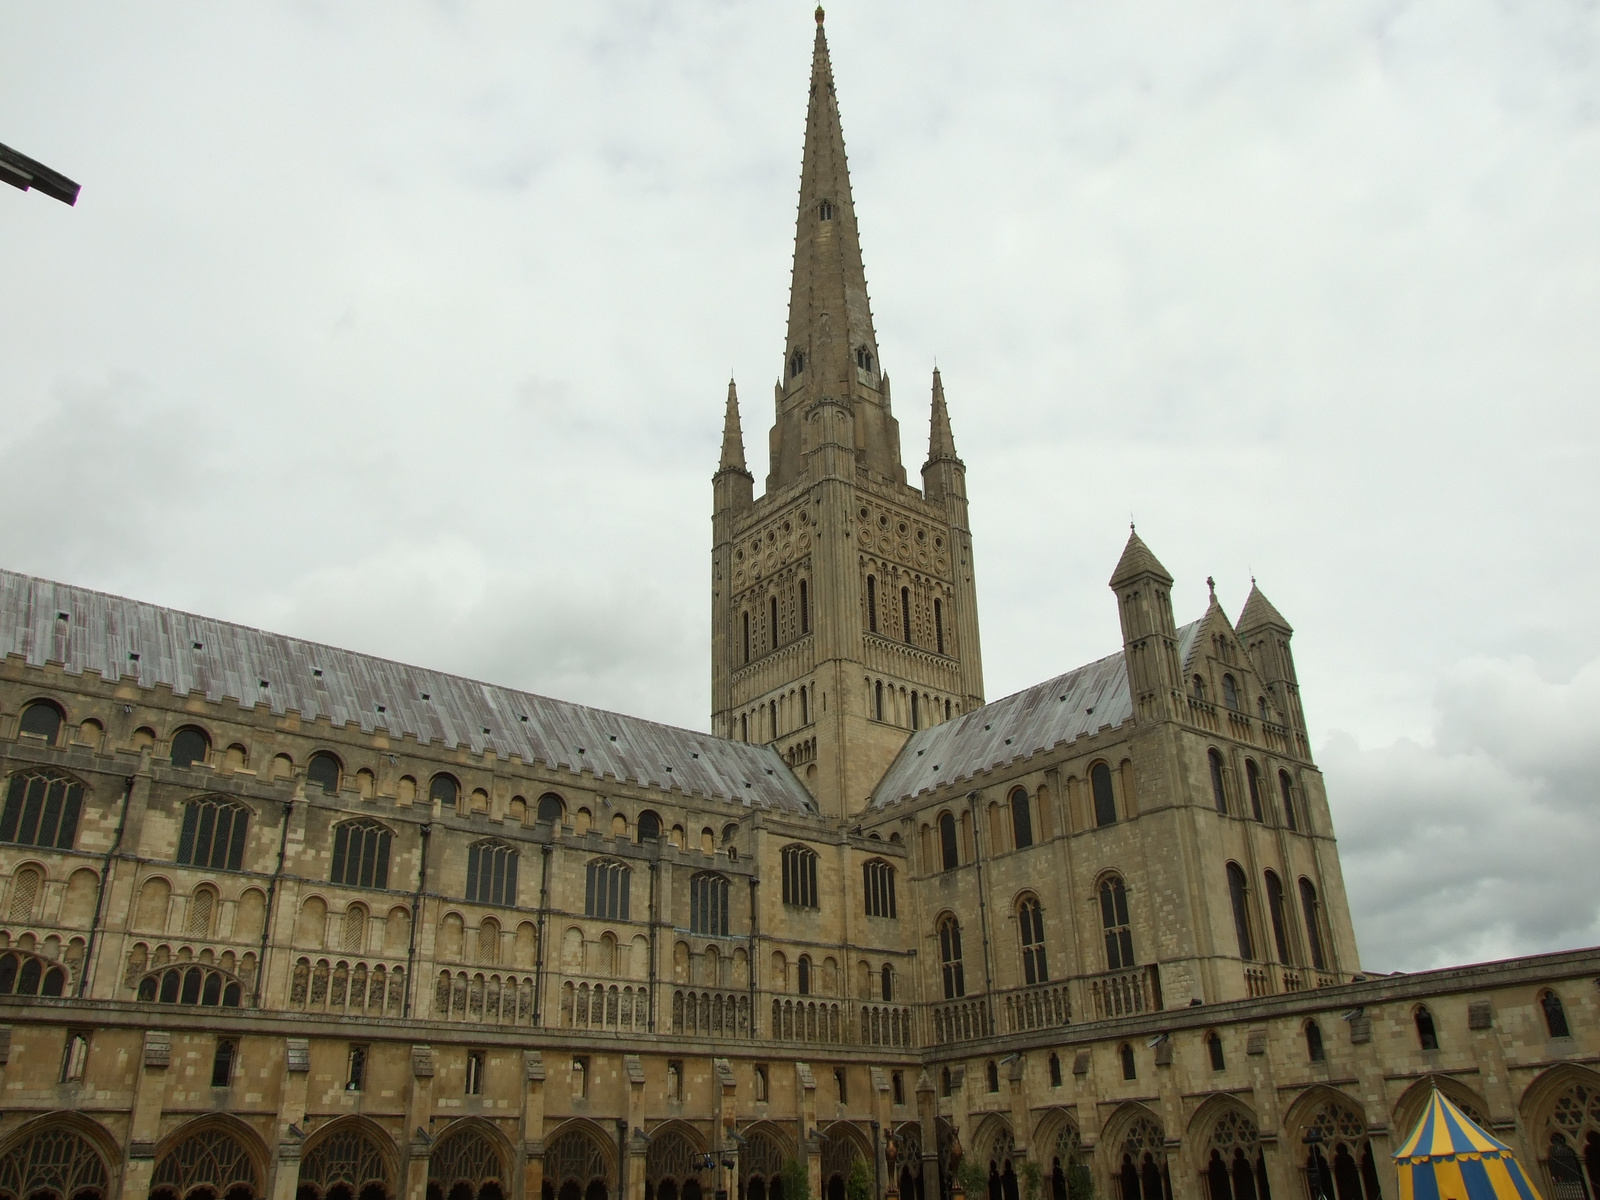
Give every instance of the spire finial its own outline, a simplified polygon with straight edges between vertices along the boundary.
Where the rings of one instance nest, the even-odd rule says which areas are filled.
[[[1210,598],[1214,603],[1216,599],[1216,591],[1214,577],[1208,576],[1206,580],[1210,594]]]
[[[730,470],[747,473],[743,444],[741,423],[735,381],[730,377],[726,403],[723,442],[718,471]]]
[[[815,10],[815,20],[818,26],[823,25],[825,18],[825,13],[822,6],[818,5]]]

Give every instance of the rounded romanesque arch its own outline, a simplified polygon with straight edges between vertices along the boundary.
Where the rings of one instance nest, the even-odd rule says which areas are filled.
[[[191,1120],[170,1134],[157,1149],[150,1193],[151,1200],[258,1200],[264,1194],[268,1155],[257,1133],[235,1117],[219,1114]]]
[[[656,1127],[652,1132],[645,1163],[645,1200],[701,1200],[704,1187],[699,1159],[706,1153],[704,1140],[692,1126],[680,1121],[670,1121]]]
[[[1600,1075],[1586,1068],[1564,1063],[1543,1073],[1527,1088],[1521,1105],[1524,1127],[1539,1161],[1549,1193],[1557,1200],[1586,1200],[1599,1194],[1600,1180]]]
[[[24,1124],[0,1145],[0,1197],[4,1200],[108,1200],[115,1194],[112,1164],[121,1161],[114,1140],[99,1124],[72,1112],[49,1113]]]
[[[1372,1147],[1367,1137],[1367,1122],[1364,1110],[1355,1099],[1330,1087],[1316,1087],[1301,1096],[1287,1112],[1279,1145],[1291,1147],[1302,1173],[1307,1196],[1317,1200],[1382,1200]]]
[[[746,1128],[742,1134],[744,1141],[738,1156],[740,1200],[783,1200],[781,1175],[784,1162],[795,1153],[792,1142],[782,1127],[772,1122],[760,1122]]]
[[[561,1125],[554,1135],[545,1142],[543,1200],[608,1200],[615,1190],[617,1178],[614,1149],[609,1139],[594,1123],[584,1120],[572,1120]]]
[[[427,1200],[505,1200],[512,1190],[511,1167],[512,1156],[502,1134],[489,1123],[477,1118],[463,1118],[448,1125],[429,1150]]]
[[[1422,1077],[1410,1086],[1395,1104],[1391,1127],[1397,1145],[1403,1145],[1421,1120],[1432,1092],[1436,1088],[1466,1115],[1483,1129],[1488,1132],[1488,1105],[1482,1096],[1452,1077],[1438,1074],[1430,1074]]]
[[[307,1141],[301,1155],[297,1200],[392,1200],[397,1195],[398,1155],[393,1139],[380,1127],[366,1118],[352,1116],[337,1119],[316,1130]]]
[[[1165,1144],[1165,1131],[1160,1121],[1149,1109],[1137,1104],[1127,1104],[1113,1114],[1099,1143],[1106,1147],[1105,1160],[1107,1172],[1111,1177],[1118,1200],[1173,1200]]]

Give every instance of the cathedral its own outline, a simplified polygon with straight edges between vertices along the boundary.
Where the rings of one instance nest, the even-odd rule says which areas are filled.
[[[731,382],[712,490],[710,733],[672,727],[15,573],[0,575],[0,1200],[712,1200],[944,1200],[976,1190],[1001,1200],[1400,1200],[1392,1156],[1436,1088],[1515,1150],[1553,1200],[1595,1200],[1600,1179],[1600,950],[1557,953],[1406,975],[1362,971],[1324,782],[1312,757],[1287,619],[1256,589],[1235,620],[1216,601],[1179,625],[1168,571],[1135,531],[1108,576],[1123,645],[1012,696],[986,701],[965,473],[939,373],[932,374],[928,456],[910,481],[874,325],[822,11],[817,12],[788,317],[759,497]]]

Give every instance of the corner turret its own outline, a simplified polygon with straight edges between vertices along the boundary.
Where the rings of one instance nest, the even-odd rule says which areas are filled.
[[[1118,596],[1128,678],[1138,720],[1160,720],[1177,714],[1182,675],[1178,658],[1177,633],[1171,605],[1171,576],[1130,525],[1130,537],[1108,584]]]
[[[1301,757],[1310,759],[1309,741],[1290,644],[1294,629],[1265,596],[1252,578],[1252,587],[1235,628],[1240,639],[1284,719],[1290,726]]]

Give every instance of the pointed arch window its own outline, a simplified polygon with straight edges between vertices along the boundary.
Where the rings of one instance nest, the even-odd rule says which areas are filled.
[[[1117,817],[1110,767],[1105,762],[1098,762],[1091,768],[1090,779],[1094,808],[1096,827],[1104,827],[1116,823]]]
[[[1024,788],[1018,788],[1011,793],[1010,800],[1014,847],[1020,849],[1031,847],[1033,843],[1033,835],[1029,794]]]
[[[945,654],[945,644],[942,611],[942,601],[935,597],[933,608],[937,652],[941,655]]]
[[[1113,875],[1102,881],[1099,890],[1102,924],[1108,970],[1121,970],[1134,965],[1130,920],[1125,885],[1120,877]]]
[[[503,906],[515,906],[517,898],[518,851],[505,843],[494,841],[482,841],[469,846],[466,885],[466,898],[469,902]]]
[[[1137,1078],[1136,1063],[1133,1049],[1130,1043],[1123,1043],[1120,1048],[1119,1053],[1122,1071],[1123,1080],[1133,1080]]]
[[[202,966],[190,965],[170,967],[147,974],[138,983],[136,994],[139,1001],[211,1007],[239,1007],[243,1002],[243,982],[230,974]]]
[[[1570,1036],[1570,1030],[1560,997],[1553,990],[1546,990],[1539,996],[1539,1003],[1550,1038],[1565,1038]]]
[[[1257,822],[1263,822],[1263,809],[1261,795],[1260,773],[1257,764],[1252,760],[1246,759],[1246,770],[1247,782],[1253,817]]]
[[[805,364],[805,356],[802,350],[797,348],[792,351],[788,361],[788,371],[791,378],[797,376],[803,372]]]
[[[247,831],[249,811],[243,805],[216,797],[204,797],[185,804],[176,860],[181,864],[213,869],[240,870]]]
[[[1437,1032],[1433,1016],[1427,1007],[1419,1005],[1414,1014],[1414,1021],[1417,1031],[1420,1047],[1426,1051],[1435,1051],[1439,1049]]]
[[[799,581],[798,588],[800,631],[803,636],[810,632],[809,623],[808,583],[803,579]]]
[[[1017,912],[1025,983],[1031,985],[1048,981],[1048,974],[1042,908],[1036,897],[1028,896],[1019,904]]]
[[[1254,961],[1255,955],[1248,911],[1247,881],[1243,870],[1237,863],[1229,862],[1226,868],[1227,879],[1239,953],[1241,959],[1247,962]]]
[[[945,811],[938,817],[942,870],[952,870],[959,866],[959,856],[956,823],[952,813]]]
[[[0,995],[60,997],[66,993],[67,976],[64,969],[48,960],[25,952],[12,951],[0,954]]]
[[[1224,769],[1222,755],[1214,748],[1208,751],[1209,769],[1215,809],[1224,815],[1228,812],[1224,780]]]
[[[1057,1053],[1051,1052],[1048,1061],[1050,1087],[1055,1088],[1062,1087],[1063,1081],[1060,1058]]]
[[[874,576],[869,574],[866,579],[866,600],[868,631],[874,633],[878,632],[876,581]]]
[[[392,837],[391,830],[376,822],[368,820],[355,820],[339,824],[335,830],[331,881],[336,884],[369,888],[386,889]]]
[[[1269,869],[1264,875],[1270,917],[1272,924],[1275,945],[1279,962],[1283,964],[1292,964],[1293,960],[1290,955],[1287,933],[1287,921],[1284,908],[1284,894],[1282,884],[1278,876]]]
[[[865,915],[891,919],[897,918],[895,887],[895,872],[893,866],[883,859],[874,858],[863,864]]]
[[[903,641],[907,644],[911,644],[913,640],[912,629],[909,587],[902,587],[900,591]]]
[[[810,848],[797,844],[792,844],[783,848],[781,852],[782,878],[782,900],[784,904],[806,908],[818,908],[817,871],[818,856]]]
[[[1307,879],[1303,877],[1298,881],[1309,949],[1313,968],[1319,970],[1326,970],[1326,960],[1321,932],[1321,919],[1320,906],[1314,885]]]
[[[1218,1033],[1213,1030],[1206,1035],[1206,1041],[1211,1069],[1219,1072],[1225,1070],[1226,1065],[1224,1048]]]
[[[1292,784],[1289,773],[1285,770],[1280,770],[1278,775],[1280,791],[1284,812],[1285,824],[1290,831],[1298,831]]]
[[[21,771],[12,776],[0,816],[0,842],[67,850],[72,850],[82,809],[84,787],[80,782],[57,772],[42,770]]]
[[[1231,674],[1223,674],[1223,695],[1225,707],[1232,711],[1240,711],[1239,692],[1237,682]]]
[[[749,613],[745,610],[742,614],[743,656],[743,663],[748,664],[751,659],[751,646]]]
[[[703,871],[692,878],[690,891],[691,907],[690,926],[691,932],[702,936],[725,937],[729,936],[729,881],[724,875]]]
[[[824,200],[819,203],[818,211],[819,219],[823,221],[829,221],[833,219],[834,215],[834,208],[830,200]]]
[[[1205,685],[1202,676],[1196,674],[1191,681],[1191,693],[1194,699],[1204,702],[1205,696]]]
[[[939,922],[937,928],[939,943],[944,999],[960,998],[965,995],[963,962],[960,924],[952,914],[946,914]]]
[[[586,871],[585,916],[610,920],[629,920],[631,870],[618,861],[597,859],[589,861]]]
[[[1313,1062],[1325,1062],[1325,1053],[1322,1035],[1319,1025],[1313,1020],[1306,1023],[1305,1028],[1305,1035],[1309,1060]]]

